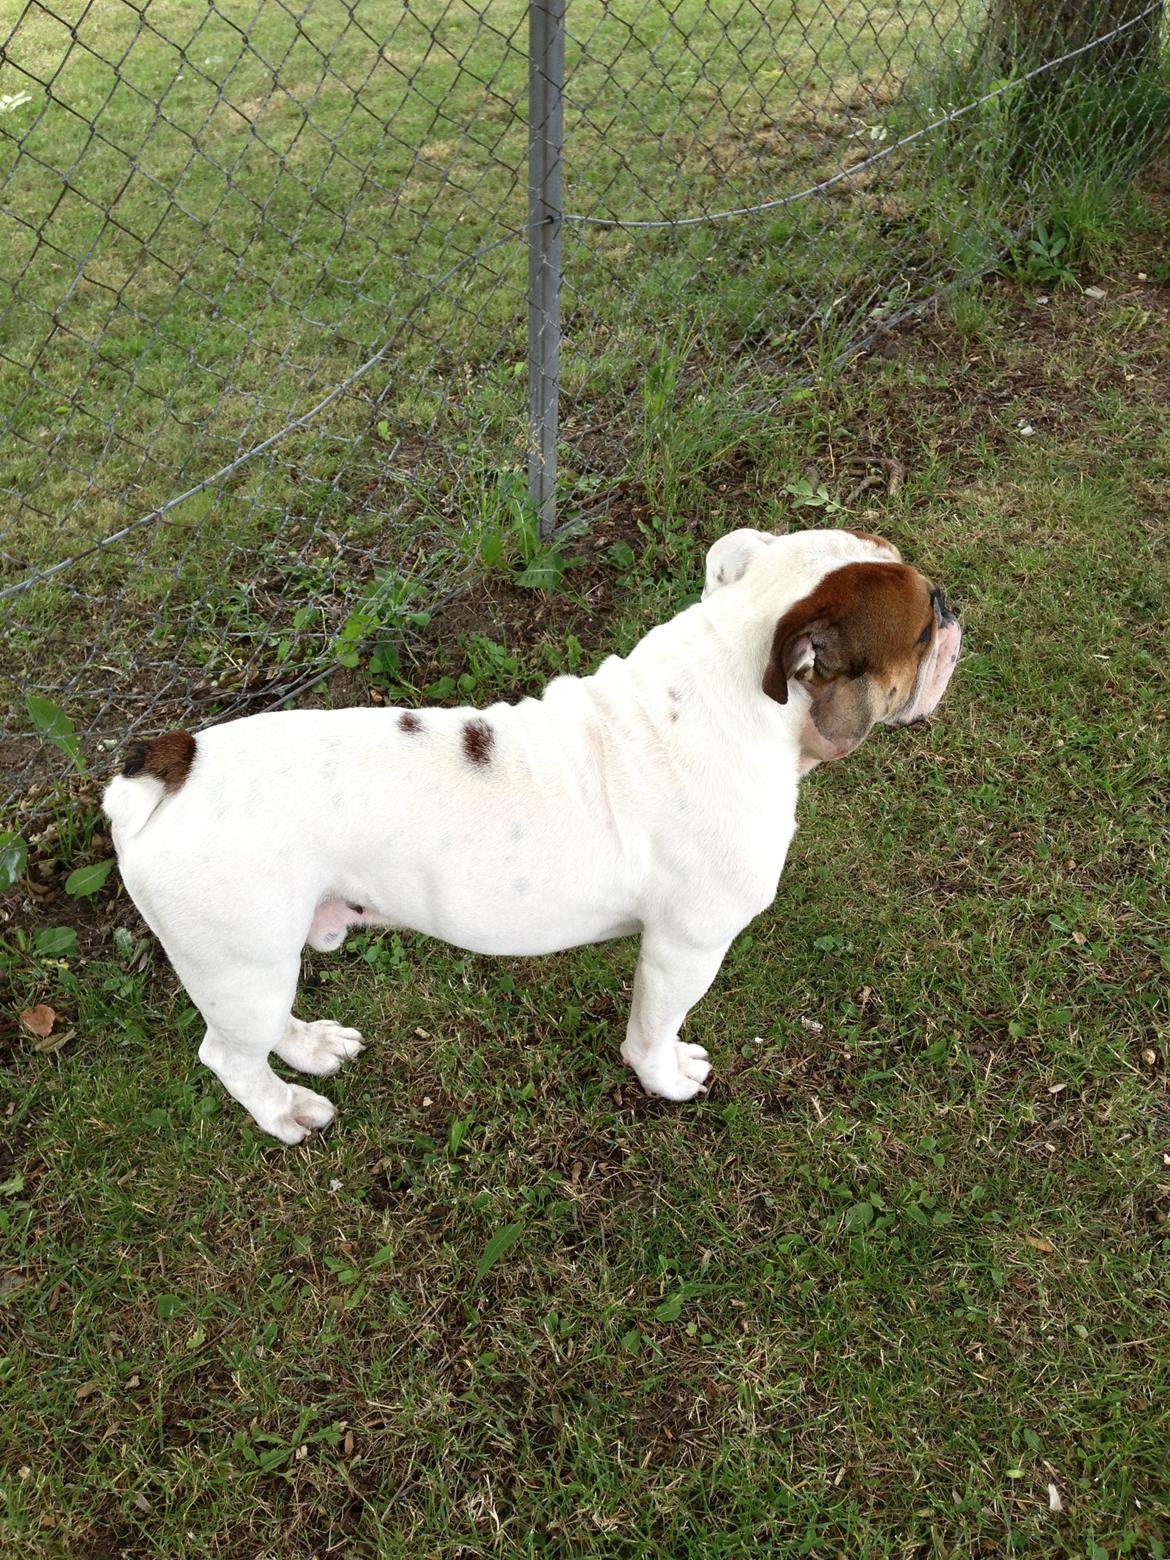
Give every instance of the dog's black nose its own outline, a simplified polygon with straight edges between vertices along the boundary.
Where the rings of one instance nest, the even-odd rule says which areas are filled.
[[[956,623],[957,619],[948,607],[944,591],[941,587],[935,586],[931,594],[931,599],[941,625],[948,625]]]

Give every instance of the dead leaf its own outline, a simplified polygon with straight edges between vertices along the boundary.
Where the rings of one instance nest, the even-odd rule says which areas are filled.
[[[20,1015],[20,1020],[30,1032],[40,1037],[46,1037],[51,1033],[57,1018],[56,1012],[46,1004],[42,1003],[31,1009],[23,1011]]]
[[[151,1512],[152,1508],[151,1504],[144,1494],[137,1492],[134,1497],[134,1506],[141,1512],[145,1514]]]
[[[1027,1244],[1034,1249],[1045,1254],[1050,1254],[1054,1252],[1054,1248],[1053,1244],[1044,1238],[1031,1235],[1027,1235],[1025,1238]]]
[[[0,1273],[0,1304],[26,1287],[27,1281],[26,1277],[17,1270]]]
[[[352,1430],[347,1429],[344,1436],[343,1443],[343,1454],[346,1458],[352,1456],[354,1449],[354,1436]]]
[[[75,1026],[50,1037],[37,1041],[31,1049],[35,1052],[41,1054],[55,1053],[61,1050],[76,1034]]]
[[[81,1402],[92,1396],[100,1390],[100,1383],[92,1381],[77,1389],[74,1395],[74,1402]]]

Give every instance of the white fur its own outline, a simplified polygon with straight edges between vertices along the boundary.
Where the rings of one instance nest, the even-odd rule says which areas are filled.
[[[302,945],[337,946],[349,923],[412,928],[482,954],[535,955],[640,932],[642,939],[623,1054],[649,1092],[682,1101],[699,1093],[710,1070],[706,1051],[677,1038],[685,1017],[711,983],[734,936],[773,900],[793,831],[807,697],[795,683],[784,706],[761,693],[776,620],[832,569],[850,561],[889,559],[882,549],[845,531],[808,531],[780,538],[742,531],[714,545],[704,600],[648,633],[627,658],[608,658],[592,677],[553,680],[541,698],[479,711],[434,708],[417,711],[418,731],[403,729],[403,711],[370,708],[262,714],[201,731],[191,773],[172,795],[147,776],[114,779],[104,796],[125,884],[208,1025],[199,1055],[267,1133],[294,1144],[334,1115],[330,1102],[273,1074],[269,1053],[314,1076],[330,1073],[363,1047],[356,1031],[291,1018]],[[485,721],[492,735],[486,762],[473,763],[464,744],[468,721]]]

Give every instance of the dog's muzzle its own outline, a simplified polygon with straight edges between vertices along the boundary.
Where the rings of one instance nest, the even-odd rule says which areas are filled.
[[[936,631],[930,650],[921,667],[918,682],[910,704],[897,723],[907,725],[923,720],[932,713],[945,693],[959,656],[962,640],[962,629],[955,615],[949,610],[943,590],[936,586],[931,597],[935,615]]]

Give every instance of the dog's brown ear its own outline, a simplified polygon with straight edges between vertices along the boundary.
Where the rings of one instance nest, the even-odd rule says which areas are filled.
[[[899,565],[861,563],[845,565],[829,574],[812,593],[793,606],[778,621],[762,685],[764,693],[779,703],[787,703],[790,680],[803,684],[811,699],[811,717],[820,735],[843,755],[862,742],[874,723],[870,681],[871,659],[881,638],[875,636],[876,621],[881,610],[874,601]]]
[[[817,656],[817,638],[823,639],[828,631],[828,624],[806,621],[799,610],[805,603],[800,603],[786,614],[777,624],[770,656],[763,680],[763,692],[777,702],[784,705],[788,699],[788,683],[790,679],[806,680],[815,672]]]

